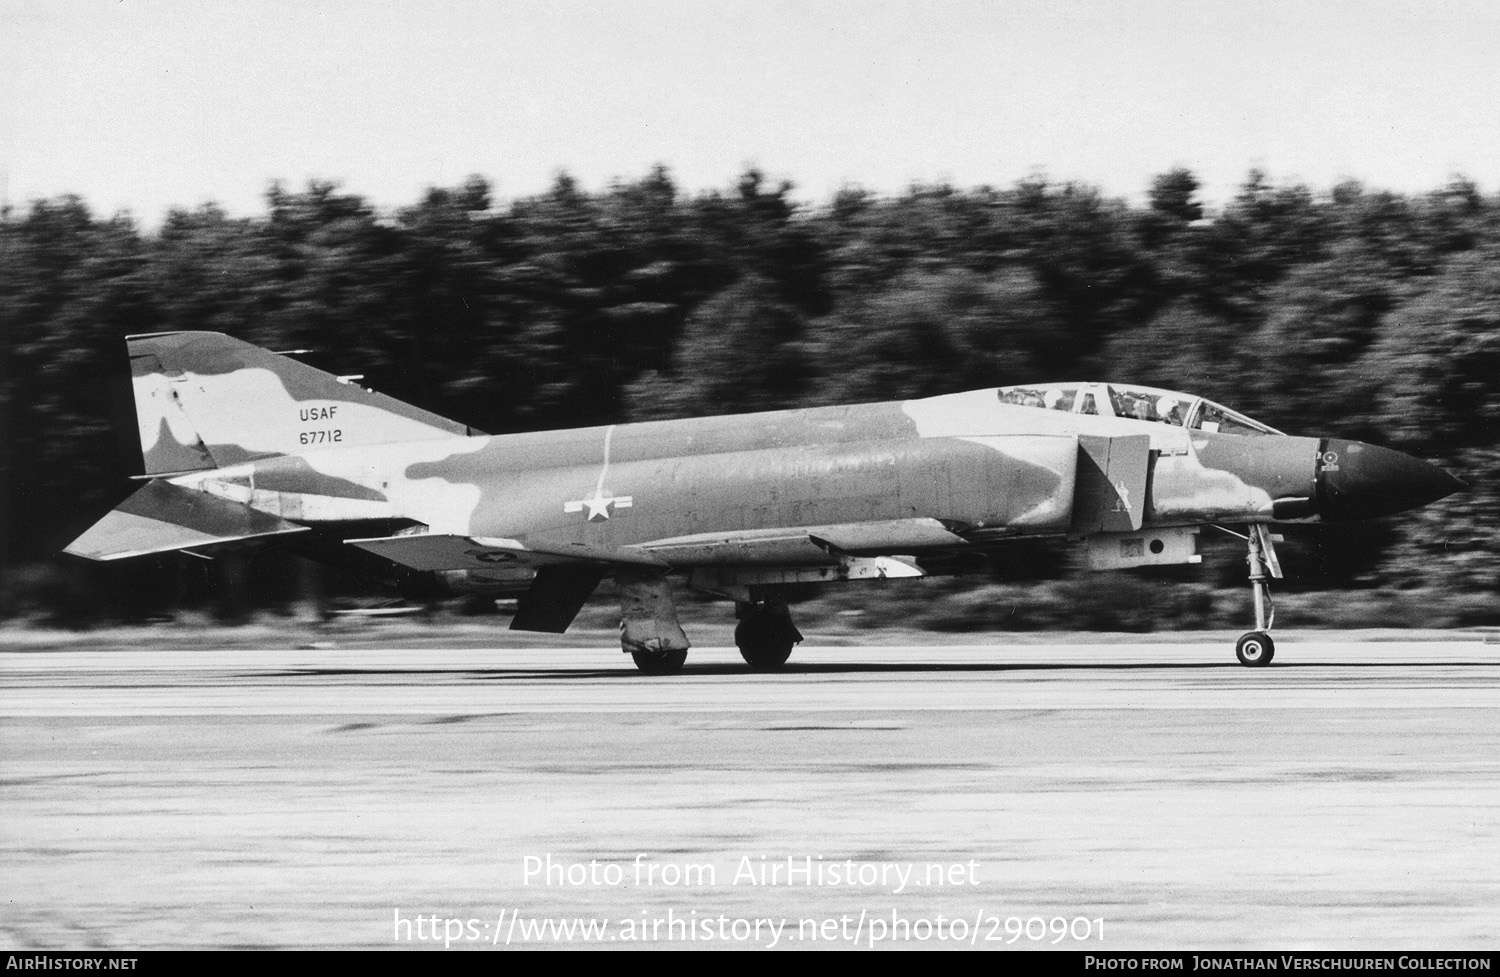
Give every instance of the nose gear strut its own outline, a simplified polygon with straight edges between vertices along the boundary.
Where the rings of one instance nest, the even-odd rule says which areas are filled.
[[[1274,605],[1267,578],[1282,579],[1283,573],[1274,548],[1274,537],[1266,524],[1251,524],[1247,536],[1221,527],[1216,527],[1247,542],[1247,561],[1255,614],[1255,629],[1241,636],[1236,645],[1236,657],[1244,666],[1257,667],[1268,665],[1274,657],[1275,645],[1270,633],[1274,620]]]

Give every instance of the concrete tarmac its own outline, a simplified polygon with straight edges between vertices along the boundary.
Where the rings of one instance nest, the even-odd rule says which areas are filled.
[[[1228,641],[1092,636],[1071,644],[799,649],[783,672],[750,673],[732,648],[695,649],[680,676],[643,677],[613,648],[224,650],[74,647],[0,651],[0,943],[12,948],[669,946],[1146,949],[1494,949],[1500,936],[1500,649],[1479,635],[1373,641],[1313,633],[1280,635],[1276,661],[1263,670],[1239,667]]]

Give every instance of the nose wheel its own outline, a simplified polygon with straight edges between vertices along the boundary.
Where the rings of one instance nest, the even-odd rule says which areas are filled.
[[[1236,656],[1240,663],[1248,667],[1261,667],[1269,664],[1274,657],[1275,645],[1270,633],[1274,618],[1274,604],[1271,596],[1268,578],[1281,579],[1283,575],[1274,548],[1272,535],[1265,524],[1252,524],[1245,538],[1247,545],[1247,560],[1255,614],[1255,629],[1241,636],[1236,645]]]
[[[1270,635],[1263,631],[1251,631],[1240,637],[1236,646],[1236,656],[1242,665],[1253,667],[1263,666],[1270,663],[1274,656],[1274,642]]]

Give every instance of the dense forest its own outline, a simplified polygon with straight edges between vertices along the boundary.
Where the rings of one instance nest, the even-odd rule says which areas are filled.
[[[56,552],[132,489],[138,462],[122,336],[189,328],[222,331],[274,349],[309,349],[308,362],[492,433],[691,415],[901,398],[1036,380],[1111,379],[1199,392],[1292,433],[1348,436],[1398,448],[1451,467],[1471,488],[1424,510],[1363,527],[1324,528],[1297,536],[1285,561],[1298,586],[1470,595],[1470,623],[1500,622],[1500,202],[1461,178],[1422,196],[1378,191],[1350,182],[1322,191],[1250,174],[1231,202],[1206,213],[1194,174],[1177,169],[1155,178],[1140,206],[1107,197],[1093,187],[1032,177],[1005,189],[922,185],[892,197],[849,187],[821,205],[798,204],[793,187],[749,170],[729,189],[684,194],[665,168],[591,193],[563,174],[541,195],[501,202],[478,176],[390,213],[329,183],[269,188],[264,215],[233,218],[214,205],[172,212],[151,232],[127,215],[98,216],[77,196],[36,201],[0,220],[0,607],[5,615],[78,622],[153,614],[206,597],[213,573],[180,555],[128,568],[88,566]],[[1070,561],[1040,550],[1002,570],[1022,578],[1070,576]],[[288,600],[287,571],[273,567],[264,584],[237,591],[241,607]],[[1208,578],[1242,589],[1243,558]]]

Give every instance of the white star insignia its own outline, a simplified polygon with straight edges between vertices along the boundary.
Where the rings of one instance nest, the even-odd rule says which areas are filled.
[[[587,521],[608,520],[611,516],[610,505],[617,510],[631,507],[633,503],[633,496],[605,496],[599,488],[591,497],[564,503],[564,512],[569,513],[580,512],[587,508]]]

